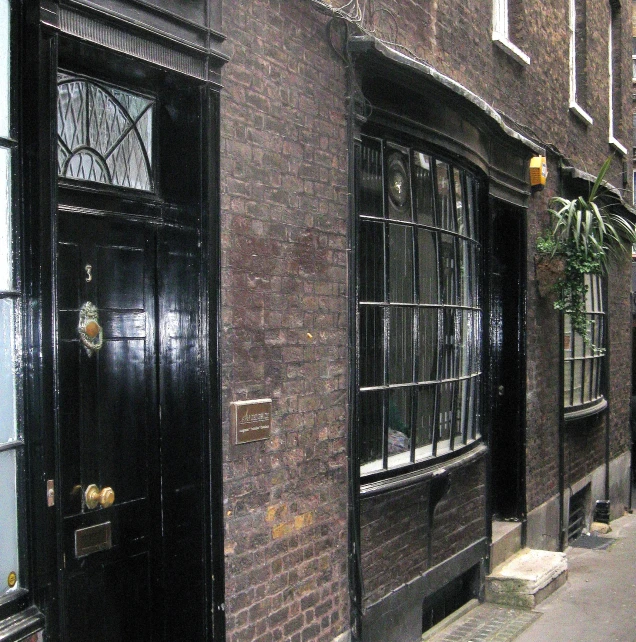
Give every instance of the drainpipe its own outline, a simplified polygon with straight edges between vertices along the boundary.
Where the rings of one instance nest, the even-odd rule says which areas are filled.
[[[357,88],[354,66],[350,54],[335,50],[343,58],[345,65],[347,88],[347,136],[348,158],[348,239],[348,289],[349,337],[348,436],[348,474],[349,478],[348,527],[348,559],[349,593],[351,608],[350,622],[352,641],[357,642],[362,639],[362,600],[363,586],[360,539],[360,474],[358,441],[356,428],[357,418],[358,365],[357,350],[357,285],[355,259],[357,252],[357,241],[358,227],[356,213],[356,191],[355,174],[359,134],[357,122],[356,104]],[[347,23],[342,22],[345,48],[349,35]],[[333,19],[327,27],[327,36],[333,47],[331,29],[335,24]]]
[[[567,545],[567,538],[564,515],[565,511],[565,424],[564,401],[564,361],[563,356],[564,334],[564,314],[559,312],[559,422],[559,453],[558,457],[559,481],[559,550],[564,551]]]

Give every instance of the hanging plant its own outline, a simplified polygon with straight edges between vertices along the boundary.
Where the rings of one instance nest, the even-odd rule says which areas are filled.
[[[588,274],[607,274],[610,257],[628,253],[636,240],[636,226],[632,222],[616,213],[609,206],[600,206],[596,203],[600,187],[611,163],[609,157],[602,166],[587,198],[580,196],[573,199],[552,197],[549,212],[554,223],[553,227],[537,240],[537,267],[542,259],[561,261],[562,271],[549,289],[557,295],[553,307],[569,315],[573,328],[583,339],[586,344],[590,344],[588,322],[585,312],[587,289],[584,276]]]

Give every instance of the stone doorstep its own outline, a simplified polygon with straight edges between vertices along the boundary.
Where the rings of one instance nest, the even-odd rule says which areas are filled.
[[[567,581],[567,556],[563,553],[539,550],[523,549],[495,569],[490,575],[486,577],[485,598],[487,602],[532,609]]]
[[[521,532],[522,526],[521,522],[510,522],[493,520],[492,525],[492,541],[490,547],[490,564],[489,571],[493,572],[496,567],[504,563],[521,549]]]

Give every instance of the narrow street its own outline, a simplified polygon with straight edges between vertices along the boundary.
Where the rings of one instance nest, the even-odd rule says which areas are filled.
[[[605,536],[589,538],[595,548],[573,546],[567,549],[569,574],[567,583],[531,611],[490,604],[478,605],[445,628],[424,636],[425,642],[507,642],[513,640],[520,642],[633,642],[636,638],[636,549],[636,514],[628,514],[612,522],[612,531]]]

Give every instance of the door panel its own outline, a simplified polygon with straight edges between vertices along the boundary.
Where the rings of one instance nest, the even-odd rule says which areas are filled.
[[[158,463],[159,429],[156,388],[157,372],[155,341],[155,232],[147,225],[109,218],[60,212],[58,219],[58,327],[59,417],[62,464],[61,494],[66,585],[66,625],[69,640],[80,642],[124,642],[150,639],[149,610],[153,604],[151,578],[153,565],[158,560],[153,516],[159,515],[159,495],[150,491],[161,487]],[[104,337],[102,348],[90,356],[78,338],[79,308],[88,300],[97,306]],[[110,542],[100,542],[106,549],[84,555],[85,549],[77,551],[76,532],[97,525],[110,524]],[[115,500],[112,506],[88,508],[84,496],[90,484],[114,489]],[[95,604],[104,615],[94,615]],[[140,616],[145,628],[137,630]]]
[[[91,571],[75,574],[67,583],[67,601],[74,606],[69,612],[68,627],[71,632],[69,639],[75,642],[86,642],[94,640],[103,640],[103,642],[120,642],[124,640],[136,640],[143,642],[150,639],[148,630],[150,597],[148,590],[147,570],[149,566],[146,553],[125,561],[111,564]],[[129,605],[134,605],[141,610],[131,612]]]

